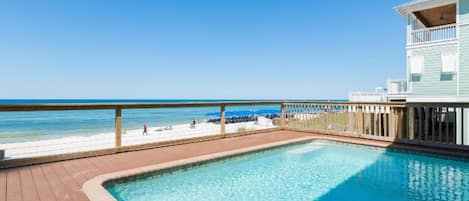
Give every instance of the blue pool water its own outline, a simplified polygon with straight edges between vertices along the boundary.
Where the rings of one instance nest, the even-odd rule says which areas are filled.
[[[156,174],[139,179],[132,179],[112,181],[106,185],[107,190],[120,201],[168,200],[213,201],[282,201],[286,200],[297,201],[309,201],[313,200],[330,201],[353,200],[361,201],[434,200],[452,201],[457,200],[469,200],[469,162],[398,152],[388,151],[361,146],[349,145],[317,141],[312,143],[289,146],[237,157],[192,168],[163,174]]]

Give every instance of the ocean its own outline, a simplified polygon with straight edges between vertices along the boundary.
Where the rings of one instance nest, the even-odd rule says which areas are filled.
[[[45,111],[23,112],[0,112],[0,144],[62,138],[73,136],[89,136],[104,133],[110,133],[114,132],[114,110],[86,110],[84,111]],[[211,117],[207,114],[219,112],[220,107],[190,107],[186,108],[143,109],[128,109],[122,111],[122,116],[123,130],[130,130],[142,128],[145,123],[150,127],[160,127],[181,124],[187,124],[194,120],[198,122],[203,122]],[[187,99],[167,100],[124,100],[84,99],[74,100],[68,99],[62,100],[56,99],[40,100],[36,99],[32,100],[27,100],[23,99],[19,100],[8,99],[6,100],[0,100],[0,104],[66,104],[119,103],[171,103],[194,102],[217,102],[248,101],[250,100],[191,100]],[[227,107],[226,111],[247,111],[270,110],[280,110],[280,105],[267,105],[263,106],[247,106]]]

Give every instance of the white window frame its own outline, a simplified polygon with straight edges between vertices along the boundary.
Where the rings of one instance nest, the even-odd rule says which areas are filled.
[[[424,74],[425,64],[425,57],[422,55],[414,55],[409,57],[410,67],[410,74],[413,75],[422,75]],[[420,72],[416,72],[414,69],[414,65],[416,64],[414,60],[415,59],[420,59],[421,61]]]
[[[444,74],[453,74],[457,73],[458,69],[458,54],[455,52],[445,52],[441,54],[441,63],[442,61],[441,69],[441,73]],[[446,61],[445,57],[452,57],[454,63],[451,69],[445,68],[446,65],[451,65],[444,62]]]

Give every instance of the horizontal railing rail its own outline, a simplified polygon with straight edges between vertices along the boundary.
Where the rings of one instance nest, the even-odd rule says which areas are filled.
[[[241,101],[237,102],[209,102],[173,103],[115,104],[48,104],[26,105],[0,105],[0,113],[8,116],[10,112],[33,112],[95,110],[106,110],[113,120],[113,131],[107,135],[88,138],[76,138],[72,141],[51,140],[46,146],[41,142],[4,144],[0,143],[0,151],[5,157],[14,153],[21,157],[0,159],[0,168],[99,155],[192,142],[265,132],[284,129],[311,132],[329,135],[338,135],[377,140],[454,148],[468,150],[469,103],[416,103],[382,102],[310,101]],[[196,126],[187,124],[175,128],[170,125],[165,127],[153,128],[158,135],[147,137],[141,137],[142,130],[136,131],[129,131],[123,127],[123,111],[133,111],[137,109],[159,109],[202,108],[211,107],[210,112],[217,116],[206,123],[201,123]],[[278,110],[278,114],[240,116],[227,116],[238,107],[251,112],[254,107],[274,105]],[[64,147],[69,150],[64,152]],[[43,155],[38,155],[41,150]],[[0,133],[2,128],[0,123]]]
[[[321,101],[243,101],[241,102],[199,102],[177,103],[152,103],[130,104],[20,104],[14,105],[4,104],[0,104],[0,112],[19,111],[54,111],[77,110],[107,110],[120,108],[121,109],[146,109],[167,108],[190,107],[206,107],[223,106],[221,105],[230,106],[238,106],[261,105],[270,105],[286,103],[304,103],[327,104],[331,105],[334,104],[364,104],[395,105],[399,105],[396,103],[386,103],[364,102],[355,102]]]
[[[0,105],[0,112],[13,111],[52,111],[75,110],[97,110],[122,109],[144,109],[167,108],[194,107],[209,107],[226,105],[233,106],[263,105],[280,104],[283,102],[281,101],[244,101],[240,102],[199,102],[177,103],[151,103],[129,104],[38,104],[30,105],[26,104],[14,105],[10,105],[6,104]]]
[[[367,101],[382,102],[386,102],[387,100],[387,93],[384,91],[380,92],[350,92],[349,95],[349,100],[356,102],[359,101]]]

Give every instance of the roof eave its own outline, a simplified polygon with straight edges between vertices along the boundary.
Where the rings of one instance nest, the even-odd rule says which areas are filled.
[[[415,0],[417,1],[413,1],[394,7],[393,9],[402,16],[402,17],[407,18],[407,14],[416,11],[434,7],[443,6],[448,4],[457,3],[457,0]]]

